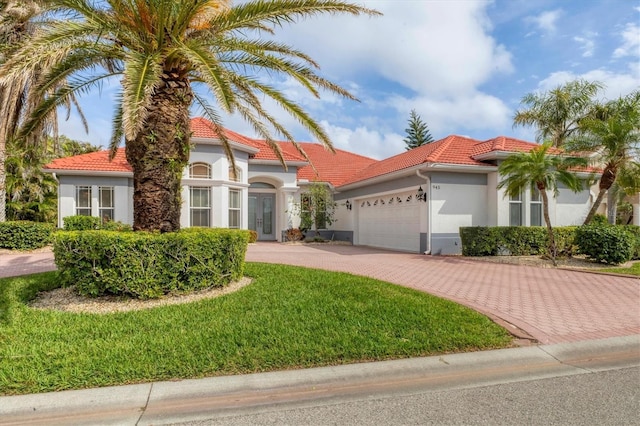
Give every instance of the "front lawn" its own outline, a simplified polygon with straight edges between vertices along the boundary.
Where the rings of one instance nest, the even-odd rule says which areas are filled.
[[[599,271],[607,272],[611,272],[624,274],[640,276],[640,261],[638,261],[633,263],[630,267],[619,267],[602,269]]]
[[[20,394],[186,378],[237,374],[418,356],[506,347],[512,342],[508,333],[485,317],[459,305],[412,290],[364,277],[288,266],[250,263],[246,265],[246,274],[254,279],[253,283],[236,292],[215,299],[138,311],[100,315],[37,310],[25,305],[39,291],[58,287],[55,272],[0,280],[0,394]]]

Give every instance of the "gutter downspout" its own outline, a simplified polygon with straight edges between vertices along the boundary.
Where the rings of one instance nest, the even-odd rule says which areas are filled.
[[[57,185],[57,222],[58,222],[57,226],[60,230],[61,229],[63,228],[62,223],[62,219],[60,210],[61,210],[60,190],[60,182],[55,172],[50,173],[55,181],[56,181]]]
[[[425,179],[425,184],[427,188],[427,219],[428,223],[427,230],[427,250],[423,253],[426,255],[431,255],[431,237],[432,231],[431,233],[432,228],[431,207],[431,177],[420,174],[420,170],[416,170],[416,175],[420,178]]]

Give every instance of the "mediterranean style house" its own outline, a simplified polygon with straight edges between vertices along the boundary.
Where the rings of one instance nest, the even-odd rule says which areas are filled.
[[[237,168],[231,167],[213,125],[202,117],[191,120],[192,146],[190,164],[183,174],[181,226],[186,227],[197,226],[251,229],[257,231],[259,240],[283,241],[286,229],[299,227],[299,202],[312,182],[322,182],[328,186],[337,205],[334,223],[319,232],[325,238],[402,251],[436,254],[460,254],[459,228],[463,226],[543,226],[540,194],[528,189],[516,198],[504,197],[504,191],[496,188],[500,180],[497,168],[499,161],[514,152],[531,150],[536,144],[506,137],[480,141],[466,137],[452,136],[380,161],[341,150],[331,153],[317,143],[300,143],[312,163],[308,163],[289,142],[279,142],[287,167],[286,171],[265,141],[253,139],[228,130],[224,130],[234,152]],[[59,181],[59,227],[65,216],[90,215],[128,223],[133,221],[132,192],[132,172],[121,147],[113,160],[109,162],[107,150],[54,160],[44,168]],[[589,188],[577,193],[561,188],[557,198],[550,194],[550,215],[553,226],[578,225],[584,219],[596,195]]]

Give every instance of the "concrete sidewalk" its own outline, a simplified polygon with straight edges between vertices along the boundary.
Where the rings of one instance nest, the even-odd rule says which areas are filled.
[[[212,419],[271,410],[383,397],[390,395],[406,395],[450,389],[462,389],[627,368],[640,366],[640,336],[625,337],[566,344],[546,345],[380,362],[235,376],[153,383],[19,396],[0,397],[0,425],[36,424],[57,425],[69,424],[80,425],[86,424],[151,425]]]

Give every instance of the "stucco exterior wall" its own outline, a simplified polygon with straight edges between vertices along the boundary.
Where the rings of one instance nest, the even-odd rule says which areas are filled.
[[[431,254],[459,254],[461,250],[461,244],[459,234],[459,228],[465,226],[486,226],[488,222],[488,208],[487,185],[488,180],[486,174],[436,173],[431,175],[430,199],[431,219]]]
[[[91,201],[92,216],[99,216],[98,187],[114,187],[114,220],[126,223],[132,223],[133,220],[132,179],[125,177],[78,176],[64,176],[58,176],[59,187],[58,220],[58,227],[62,227],[64,217],[76,215],[76,186],[88,186],[92,188],[91,193],[92,203]]]

